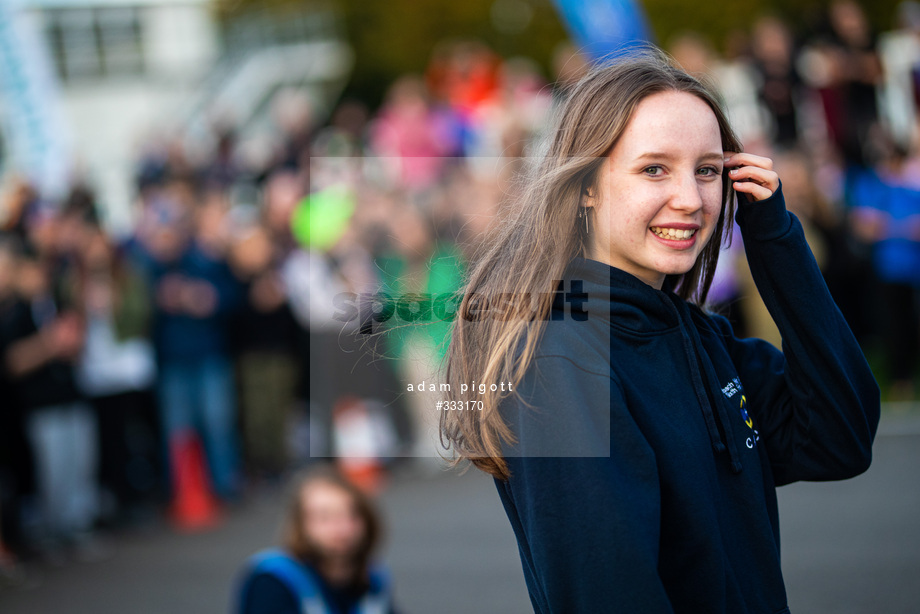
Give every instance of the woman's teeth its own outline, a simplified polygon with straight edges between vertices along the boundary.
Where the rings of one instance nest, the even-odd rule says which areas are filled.
[[[684,229],[686,230],[672,228],[660,227],[651,227],[652,232],[662,238],[672,240],[685,240],[695,235],[696,229]]]

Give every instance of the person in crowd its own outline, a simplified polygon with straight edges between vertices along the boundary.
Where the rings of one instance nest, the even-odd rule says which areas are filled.
[[[149,203],[145,224],[140,227],[133,251],[146,272],[153,297],[152,334],[157,361],[158,379],[157,387],[162,432],[170,457],[170,472],[175,476],[183,441],[200,431],[200,438],[207,456],[213,489],[219,497],[228,500],[236,499],[240,490],[236,421],[236,397],[228,329],[229,318],[240,304],[240,286],[226,261],[227,238],[224,223],[227,203],[219,190],[202,194],[184,180],[174,180],[164,192],[156,192]]]
[[[893,144],[891,148],[875,169],[865,169],[852,179],[850,221],[854,234],[867,244],[872,246],[872,262],[879,290],[877,306],[884,352],[885,369],[891,381],[889,392],[890,400],[907,401],[913,399],[916,393],[914,381],[920,361],[920,307],[917,300],[920,287],[920,189],[912,185],[905,175],[906,154]]]
[[[309,470],[292,481],[281,532],[281,547],[260,552],[248,560],[241,574],[235,597],[237,614],[395,614],[388,570],[374,560],[381,535],[381,521],[373,504],[363,492],[328,466],[320,465]]]
[[[770,122],[771,139],[777,148],[784,149],[796,146],[800,138],[799,104],[803,84],[796,67],[796,51],[792,33],[786,23],[776,17],[762,17],[756,21],[753,29],[752,44],[753,66],[756,72],[757,90],[759,98],[768,115]]]
[[[533,141],[532,137],[542,126],[552,104],[552,99],[538,68],[533,62],[523,58],[512,58],[502,63],[497,73],[497,86],[492,97],[482,102],[470,113],[469,122],[475,137],[467,140],[466,155],[471,158],[483,157],[480,163],[484,165],[501,158],[514,159],[525,155],[526,146]]]
[[[365,141],[365,133],[369,119],[369,110],[366,105],[359,101],[351,99],[345,99],[337,106],[331,117],[329,126],[319,131],[310,148],[314,156],[360,156],[364,153]]]
[[[303,187],[297,177],[289,172],[278,172],[270,178],[264,189],[264,204],[260,218],[237,229],[237,238],[231,247],[229,261],[234,273],[244,286],[245,299],[234,317],[233,338],[237,367],[240,413],[247,468],[251,475],[272,479],[279,476],[290,464],[285,435],[296,401],[301,370],[298,360],[300,330],[291,310],[283,277],[282,270],[293,248],[290,232],[290,219],[293,208],[303,195]]]
[[[411,315],[406,308],[397,308],[389,321],[384,324],[385,358],[394,359],[400,382],[415,383],[436,378],[439,365],[448,345],[449,321],[442,316],[456,308],[452,297],[462,283],[463,259],[456,246],[439,238],[423,212],[413,203],[396,200],[390,224],[386,231],[387,243],[374,259],[379,270],[381,287],[384,294],[400,301],[421,297],[431,301],[430,306],[411,308],[419,316]],[[437,420],[431,409],[437,399],[424,391],[409,395],[407,400],[412,412],[414,439],[413,456],[436,458]]]
[[[437,111],[431,104],[428,91],[423,80],[416,76],[403,76],[390,87],[384,106],[369,128],[369,137],[371,148],[376,155],[381,156],[401,185],[417,190],[427,189],[437,182],[439,175],[449,160],[445,157],[453,154],[457,151],[456,129],[449,116]]]
[[[23,548],[23,537],[19,520],[21,503],[28,471],[23,470],[29,467],[28,449],[22,422],[22,413],[12,396],[13,392],[5,369],[0,369],[0,398],[5,400],[0,411],[0,580],[8,576],[14,576],[18,567],[18,554]],[[4,329],[4,322],[16,301],[16,261],[18,240],[4,232],[0,237],[0,330]],[[0,356],[6,355],[6,341],[0,334]]]
[[[882,65],[883,79],[879,111],[888,133],[898,146],[906,151],[913,148],[920,138],[917,128],[917,108],[920,101],[920,3],[913,0],[904,0],[898,6],[897,28],[879,35],[878,52]]]
[[[99,434],[100,485],[103,490],[102,513],[108,522],[129,520],[131,516],[142,518],[146,507],[153,503],[162,485],[157,413],[154,393],[156,369],[153,347],[149,337],[151,297],[142,272],[116,248],[103,230],[94,224],[79,261],[82,304],[86,321],[86,338],[76,372],[79,389],[91,402],[96,412]]]
[[[442,435],[458,456],[491,475],[516,537],[530,598],[535,612],[679,612],[770,613],[789,612],[781,567],[776,486],[798,481],[847,479],[867,470],[880,412],[879,389],[862,352],[828,292],[796,217],[788,212],[771,159],[744,152],[713,92],[652,48],[601,65],[571,89],[528,180],[528,190],[489,239],[471,271],[450,342],[446,380],[452,409],[441,413]],[[723,241],[733,221],[737,193],[737,218],[754,278],[782,335],[784,352],[761,340],[736,338],[727,320],[702,310]]]
[[[11,386],[12,396],[23,412],[25,429],[34,458],[37,487],[40,501],[42,532],[36,545],[43,555],[57,558],[65,546],[79,550],[95,548],[94,525],[98,509],[98,492],[96,479],[98,442],[96,421],[91,407],[84,400],[75,382],[75,364],[81,353],[84,340],[84,320],[78,306],[67,302],[63,279],[73,279],[67,275],[54,279],[51,274],[51,254],[44,250],[51,242],[42,242],[38,248],[26,245],[21,251],[16,264],[17,298],[7,311],[0,334],[3,339],[2,369]],[[34,223],[42,225],[42,233],[53,234],[54,219],[49,217]]]
[[[878,89],[883,79],[882,64],[878,53],[876,35],[872,30],[864,11],[854,0],[837,0],[830,5],[831,38],[829,42],[832,80],[825,93],[825,105],[831,135],[843,156],[847,166],[865,166],[872,162],[868,150],[879,129]]]

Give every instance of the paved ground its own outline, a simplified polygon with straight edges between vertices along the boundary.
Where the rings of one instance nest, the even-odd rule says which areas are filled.
[[[792,612],[799,614],[916,614],[920,609],[920,420],[913,417],[885,418],[870,472],[851,481],[822,484],[798,484],[780,489],[784,569]],[[247,555],[272,541],[279,514],[279,493],[266,492],[228,514],[221,527],[206,533],[180,536],[161,524],[116,537],[114,555],[107,561],[36,570],[37,585],[27,588],[0,589],[0,611],[4,614],[122,614],[227,613],[234,574]],[[513,537],[491,481],[477,472],[461,476],[450,474],[399,479],[387,490],[382,502],[389,528],[386,556],[393,569],[399,602],[407,614],[525,614],[531,612]]]
[[[874,449],[873,465],[867,473],[850,481],[831,483],[798,483],[779,489],[783,568],[792,612],[824,614],[920,614],[920,437],[920,420],[912,417],[884,423]]]

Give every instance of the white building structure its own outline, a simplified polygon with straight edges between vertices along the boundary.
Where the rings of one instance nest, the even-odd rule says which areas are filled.
[[[285,40],[273,40],[264,23],[253,24],[258,32],[247,37],[245,19],[234,28],[237,36],[224,45],[211,0],[0,0],[0,172],[24,172],[50,192],[62,190],[57,175],[67,174],[67,181],[83,175],[96,190],[106,224],[115,231],[125,230],[130,223],[131,202],[134,197],[133,174],[142,139],[171,130],[200,135],[205,118],[216,109],[243,125],[262,125],[272,97],[286,89],[299,88],[330,105],[344,85],[352,63],[351,51],[324,27],[301,28]]]

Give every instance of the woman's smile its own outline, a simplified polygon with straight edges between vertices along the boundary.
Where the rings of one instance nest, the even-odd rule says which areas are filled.
[[[682,243],[690,239],[694,238],[699,226],[689,227],[685,225],[673,225],[671,226],[654,226],[650,228],[651,232],[660,238],[670,243]]]

